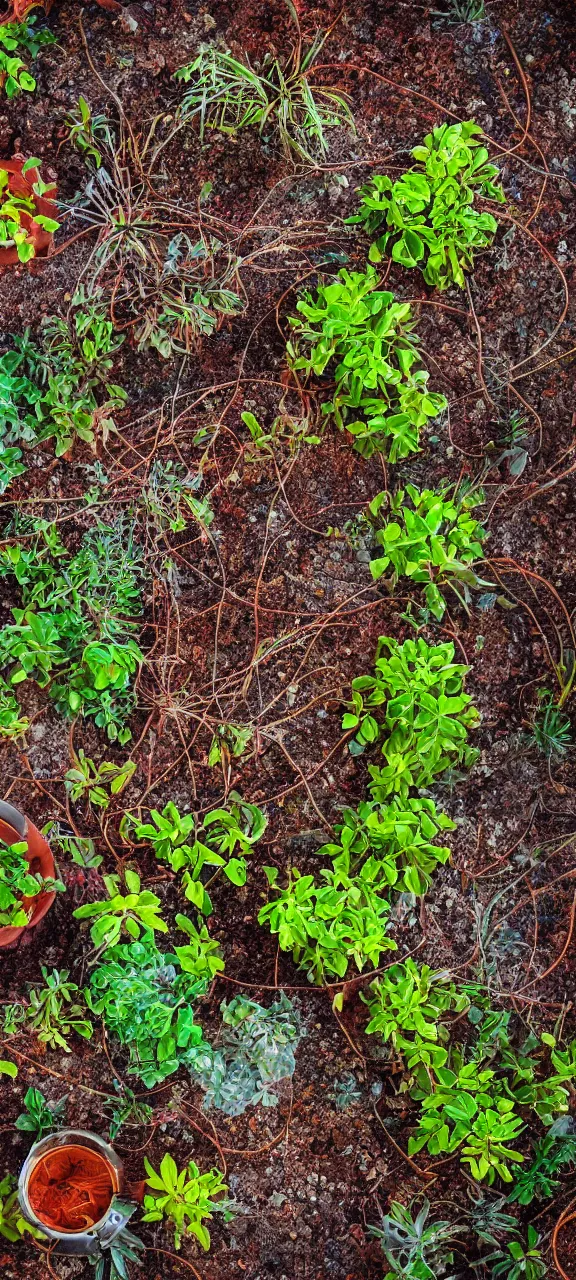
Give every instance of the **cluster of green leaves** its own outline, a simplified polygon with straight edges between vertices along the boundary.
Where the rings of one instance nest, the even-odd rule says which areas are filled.
[[[18,1116],[15,1123],[16,1129],[34,1134],[34,1140],[39,1141],[45,1134],[50,1133],[64,1124],[67,1098],[65,1097],[54,1103],[49,1103],[40,1090],[30,1086],[24,1097],[24,1103],[25,1111]]]
[[[135,871],[126,868],[124,875],[127,894],[120,893],[120,876],[116,874],[107,874],[103,878],[108,897],[102,900],[81,905],[73,913],[76,919],[96,919],[90,930],[94,946],[101,949],[114,947],[124,930],[132,939],[139,940],[142,930],[168,932],[168,926],[160,915],[161,899],[149,890],[141,890],[141,878]]]
[[[87,757],[81,747],[73,765],[65,774],[66,787],[73,802],[77,803],[84,798],[91,804],[106,810],[110,803],[111,797],[120,793],[134,774],[137,765],[131,759],[119,765],[106,761],[97,766],[92,759]]]
[[[238,793],[231,791],[228,806],[215,809],[199,819],[192,813],[181,816],[173,802],[169,802],[161,813],[155,809],[151,811],[152,823],[140,823],[130,818],[123,826],[124,830],[131,827],[136,838],[151,844],[158,859],[167,863],[175,873],[183,870],[182,883],[186,898],[206,916],[212,912],[211,899],[201,877],[205,866],[217,868],[215,875],[221,871],[234,885],[241,886],[246,883],[247,869],[246,858],[252,851],[254,845],[263,835],[267,822],[264,812],[257,806],[244,801]]]
[[[40,333],[40,345],[32,342],[28,328],[22,336],[11,335],[12,347],[0,359],[0,408],[2,412],[0,467],[0,490],[4,492],[13,476],[25,471],[20,445],[29,448],[54,438],[56,457],[66,454],[77,438],[96,448],[96,428],[105,436],[115,426],[110,412],[126,403],[126,392],[110,380],[112,358],[124,339],[115,333],[99,298],[88,299],[81,288],[73,297],[74,309],[69,320],[54,315],[44,321]]]
[[[311,433],[309,420],[307,416],[297,419],[285,412],[278,414],[267,432],[252,412],[244,411],[240,416],[251,437],[252,446],[245,451],[246,461],[253,463],[277,455],[280,449],[286,448],[292,456],[302,444],[316,445],[320,443],[320,436]]]
[[[511,1202],[516,1201],[522,1205],[528,1205],[535,1199],[553,1199],[560,1184],[559,1172],[570,1165],[576,1166],[576,1133],[572,1132],[572,1119],[565,1115],[559,1117],[551,1127],[546,1135],[534,1144],[532,1164],[521,1170],[517,1176],[508,1198]]]
[[[425,787],[448,768],[459,764],[470,768],[479,753],[467,745],[468,730],[478,724],[479,714],[472,705],[470,696],[461,691],[468,667],[454,662],[454,644],[448,643],[431,646],[421,637],[406,640],[402,645],[390,637],[381,637],[378,644],[374,676],[359,676],[352,681],[352,699],[343,720],[343,728],[356,731],[350,746],[353,755],[362,753],[369,744],[382,741],[382,751],[386,759],[385,767],[368,767],[372,777],[371,790],[375,800],[384,801],[394,794],[405,800],[411,787]],[[377,720],[372,711],[385,705],[383,721]]]
[[[219,724],[213,736],[208,756],[208,766],[213,767],[219,763],[226,765],[231,758],[238,759],[244,755],[252,741],[254,734],[252,725],[239,725],[231,723]]]
[[[447,815],[438,811],[432,799],[411,797],[401,800],[396,797],[390,803],[381,804],[376,801],[362,801],[356,810],[348,808],[343,809],[342,821],[334,827],[339,842],[329,842],[317,850],[317,854],[333,857],[335,869],[353,874],[365,860],[378,865],[379,873],[378,887],[393,887],[398,891],[421,895],[428,889],[436,864],[448,862],[451,849],[431,843],[440,830],[452,830],[456,826]]]
[[[68,1054],[71,1050],[66,1038],[73,1030],[84,1039],[91,1039],[93,1028],[86,1015],[86,1008],[78,996],[78,986],[69,981],[69,971],[54,969],[50,974],[46,967],[42,966],[42,975],[45,981],[45,987],[30,989],[29,1004],[6,1005],[4,1012],[4,1032],[9,1035],[16,1034],[23,1028],[36,1034],[41,1042],[53,1049],[61,1049]]]
[[[497,1175],[510,1184],[513,1180],[510,1164],[521,1163],[525,1157],[510,1145],[525,1127],[522,1118],[515,1110],[515,1099],[509,1095],[503,1082],[492,1068],[484,1067],[476,1060],[463,1062],[456,1050],[452,1052],[454,1070],[446,1066],[435,1068],[433,1080],[424,1070],[419,1072],[420,1089],[413,1089],[413,1095],[421,1098],[421,1113],[415,1133],[409,1139],[408,1151],[411,1156],[426,1147],[432,1155],[452,1153],[461,1148],[461,1161],[469,1165],[472,1176],[478,1181],[485,1179],[492,1185]]]
[[[442,1020],[444,1015],[452,1011],[458,1014],[469,1007],[468,997],[457,989],[446,971],[432,971],[426,964],[420,967],[409,956],[406,961],[392,966],[370,984],[369,994],[361,996],[368,1006],[371,1017],[365,1032],[380,1035],[385,1042],[389,1042],[394,1052],[403,1056],[409,1071],[421,1064],[434,1069],[445,1066],[448,1054],[445,1046],[449,1040],[449,1028]]]
[[[482,543],[487,533],[470,512],[484,501],[483,493],[450,494],[446,491],[425,490],[421,492],[413,485],[409,484],[391,497],[385,492],[380,493],[369,503],[369,517],[375,530],[375,540],[384,553],[371,560],[370,567],[373,578],[378,580],[390,569],[388,584],[392,592],[401,576],[423,585],[426,605],[433,617],[442,620],[446,607],[442,588],[449,587],[466,609],[471,599],[470,589],[492,585],[477,577],[473,564],[484,557]],[[382,519],[384,507],[392,518]],[[413,507],[404,503],[407,495]]]
[[[219,1170],[214,1168],[205,1173],[200,1173],[199,1167],[192,1161],[180,1172],[172,1156],[167,1153],[163,1157],[157,1173],[146,1156],[144,1161],[147,1174],[146,1183],[151,1189],[151,1194],[144,1195],[144,1209],[143,1222],[159,1222],[166,1219],[173,1225],[175,1249],[180,1249],[183,1235],[193,1235],[205,1251],[210,1248],[210,1235],[204,1221],[210,1220],[215,1212],[223,1212],[228,1221],[233,1215],[229,1200],[217,1202],[214,1197],[225,1195],[228,1189]]]
[[[193,1047],[204,1046],[201,1028],[194,1023],[192,1003],[206,991],[214,972],[213,943],[204,932],[187,946],[176,948],[175,953],[160,953],[151,932],[146,932],[140,941],[108,948],[101,962],[94,970],[86,996],[90,1009],[102,1017],[107,1030],[130,1050],[128,1073],[139,1077],[148,1088],[152,1088],[178,1069],[186,1060],[186,1054]]]
[[[141,503],[150,521],[160,534],[166,531],[183,532],[191,515],[203,526],[208,527],[215,517],[208,498],[200,496],[198,492],[203,480],[201,470],[195,475],[190,475],[182,464],[155,458],[149,470],[145,486],[142,491]]]
[[[0,927],[26,927],[33,910],[33,903],[25,907],[22,900],[26,898],[32,899],[43,892],[65,891],[65,886],[62,882],[51,877],[45,879],[40,873],[32,873],[26,855],[28,846],[26,841],[8,845],[0,839]]]
[[[56,38],[51,31],[46,28],[34,29],[35,16],[29,16],[25,21],[4,23],[0,28],[0,81],[8,98],[16,96],[22,91],[32,92],[36,88],[36,83],[21,55],[26,53],[33,61],[37,56],[40,48],[49,44],[55,43]]]
[[[279,1096],[270,1086],[295,1073],[295,1052],[302,1034],[300,1017],[290,1000],[282,993],[269,1009],[241,996],[221,1004],[223,1026],[218,1037],[218,1047],[206,1046],[193,1047],[187,1054],[187,1065],[193,1077],[206,1090],[204,1108],[215,1107],[232,1116],[240,1115],[251,1105],[276,1106]]]
[[[289,319],[294,337],[286,346],[292,368],[306,375],[322,376],[330,366],[335,386],[331,399],[324,401],[322,412],[333,416],[338,426],[346,428],[354,437],[354,448],[367,458],[376,451],[386,451],[390,461],[395,462],[419,450],[420,429],[447,406],[446,397],[428,391],[428,374],[419,362],[410,305],[395,301],[392,293],[377,289],[378,279],[373,267],[362,273],[342,269],[331,283],[319,285],[315,296],[308,293],[297,304],[298,316]]]
[[[506,1249],[499,1249],[493,1253],[483,1257],[482,1261],[484,1265],[493,1264],[490,1273],[493,1280],[540,1280],[549,1273],[549,1269],[538,1246],[540,1242],[540,1238],[535,1228],[529,1224],[527,1234],[527,1245],[518,1240],[508,1242]]]
[[[34,170],[37,174],[36,179],[32,182],[29,195],[15,193],[10,190],[10,175],[0,162],[0,245],[4,247],[15,246],[19,261],[25,263],[34,258],[36,250],[29,228],[31,219],[45,231],[51,234],[60,228],[60,223],[55,219],[38,211],[34,197],[52,197],[54,192],[54,184],[44,182],[37,170],[42,161],[35,157],[29,157],[20,169],[23,176]]]
[[[444,1220],[430,1221],[430,1203],[425,1197],[416,1217],[412,1217],[411,1206],[405,1206],[396,1201],[391,1201],[389,1213],[381,1217],[379,1227],[370,1227],[370,1233],[379,1240],[390,1269],[383,1280],[433,1280],[454,1262],[454,1255],[449,1247],[457,1233],[465,1230],[464,1225],[454,1225]]]
[[[36,1239],[45,1240],[43,1233],[28,1223],[21,1213],[19,1203],[17,1181],[9,1172],[0,1181],[0,1236],[12,1243],[20,1242],[26,1231]]]
[[[124,1126],[141,1128],[150,1124],[154,1114],[153,1109],[150,1105],[139,1099],[135,1093],[125,1085],[114,1078],[113,1083],[117,1096],[104,1104],[104,1111],[110,1111],[109,1139],[112,1143]]]
[[[97,1255],[89,1256],[88,1260],[94,1267],[93,1280],[130,1280],[127,1263],[133,1262],[138,1266],[142,1266],[142,1259],[139,1255],[147,1249],[143,1241],[124,1225],[106,1249]],[[132,1202],[122,1202],[119,1197],[114,1196],[111,1203],[111,1208],[117,1213],[121,1213],[126,1223],[136,1210],[136,1205]]]
[[[126,720],[135,702],[130,686],[143,658],[133,634],[141,607],[140,588],[143,575],[142,554],[133,541],[132,529],[121,520],[114,526],[98,526],[85,533],[79,552],[72,556],[61,542],[57,527],[42,520],[20,519],[14,525],[15,540],[7,541],[0,551],[0,577],[14,577],[20,587],[23,607],[12,610],[15,620],[0,631],[0,693],[5,716],[0,731],[8,737],[22,731],[23,722],[11,690],[27,679],[34,679],[41,689],[49,686],[50,695],[60,714],[90,716],[106,731],[109,739],[124,744],[131,736]]]
[[[323,983],[331,974],[343,979],[352,960],[360,972],[369,961],[375,967],[384,951],[396,949],[396,944],[386,935],[386,917],[390,910],[390,904],[373,886],[380,877],[378,865],[368,861],[353,877],[340,869],[321,869],[319,884],[312,875],[302,875],[295,867],[289,872],[286,888],[278,887],[278,868],[264,867],[268,883],[276,896],[259,911],[258,922],[268,926],[272,934],[277,935],[280,950],[291,951],[296,963],[307,971],[309,982]]]
[[[384,175],[374,175],[360,191],[361,201],[358,213],[347,221],[362,225],[370,235],[380,233],[370,246],[370,261],[379,262],[386,253],[404,267],[420,267],[426,283],[444,290],[453,283],[464,288],[464,271],[472,270],[475,252],[490,245],[499,226],[492,213],[480,211],[473,205],[476,193],[490,200],[505,202],[505,197],[501,187],[495,181],[499,173],[497,167],[488,162],[488,152],[477,137],[483,131],[472,121],[438,126],[411,152],[417,164],[395,181]]]
[[[493,1183],[497,1175],[511,1185],[514,1179],[511,1166],[523,1163],[526,1157],[511,1146],[525,1127],[519,1108],[530,1108],[547,1126],[554,1125],[549,1135],[537,1146],[532,1167],[520,1174],[508,1199],[530,1204],[535,1195],[553,1185],[556,1171],[576,1156],[576,1139],[571,1137],[567,1114],[576,1075],[576,1041],[559,1050],[553,1036],[543,1033],[540,1037],[530,1034],[517,1051],[509,1033],[510,1014],[470,1005],[468,1017],[478,1028],[474,1044],[466,1050],[456,1044],[436,1060],[433,1023],[432,1032],[426,1029],[426,986],[420,993],[416,973],[402,975],[412,979],[391,992],[386,989],[386,976],[372,985],[385,991],[382,1009],[367,1000],[378,1021],[374,1028],[386,1035],[400,1035],[403,1020],[417,1032],[415,1052],[410,1060],[410,1043],[400,1044],[413,1074],[407,1086],[413,1098],[419,1100],[421,1109],[415,1133],[409,1138],[409,1154],[415,1154],[424,1147],[433,1155],[459,1151],[462,1162],[469,1165],[473,1178]],[[465,987],[451,1007],[462,1011],[469,1003],[469,992]],[[430,1050],[419,1054],[418,1036],[431,1038]],[[544,1058],[549,1050],[553,1074],[543,1075]],[[417,1027],[411,1010],[415,1007],[423,1019]],[[418,1008],[419,995],[424,995],[424,1007]],[[555,1115],[562,1118],[553,1125]]]
[[[198,120],[201,139],[208,127],[235,136],[241,128],[257,126],[261,135],[277,136],[286,155],[313,164],[315,155],[326,156],[328,150],[325,131],[339,125],[354,127],[354,121],[345,96],[337,90],[309,82],[309,74],[325,39],[320,33],[306,50],[300,43],[284,63],[271,56],[265,58],[260,72],[256,72],[250,65],[213,46],[201,45],[195,60],[177,70],[174,78],[187,85],[179,107],[179,115],[182,120]]]

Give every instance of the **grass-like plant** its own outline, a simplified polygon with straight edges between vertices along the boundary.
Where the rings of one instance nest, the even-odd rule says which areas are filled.
[[[450,495],[448,491],[420,490],[410,484],[390,498],[387,492],[380,492],[369,504],[369,516],[375,529],[375,541],[384,553],[371,560],[370,567],[373,578],[378,581],[390,569],[389,585],[392,591],[400,578],[405,577],[424,586],[425,604],[435,618],[442,620],[446,607],[442,588],[449,587],[466,610],[471,600],[471,590],[492,585],[479,577],[474,568],[475,563],[484,558],[482,543],[487,535],[483,525],[470,514],[484,499],[481,491]],[[382,518],[385,508],[390,518]]]
[[[450,643],[431,646],[422,638],[410,639],[401,644],[393,638],[380,637],[375,662],[375,676],[357,676],[352,682],[352,699],[343,720],[343,728],[357,731],[349,747],[354,755],[362,753],[369,744],[380,742],[387,764],[383,767],[370,766],[372,795],[377,801],[386,801],[396,793],[404,800],[412,787],[425,787],[448,768],[458,765],[470,768],[479,754],[467,744],[468,730],[478,724],[479,714],[471,704],[471,697],[463,692],[463,681],[468,669],[465,665],[454,662],[454,645]],[[382,722],[374,713],[380,706],[385,708]]]
[[[144,1207],[143,1222],[160,1222],[167,1219],[173,1227],[175,1249],[180,1250],[183,1235],[193,1235],[206,1252],[210,1247],[210,1235],[205,1223],[217,1212],[223,1212],[227,1221],[233,1216],[228,1199],[218,1202],[215,1198],[225,1196],[228,1189],[219,1170],[215,1168],[202,1174],[192,1159],[180,1172],[172,1157],[167,1152],[162,1159],[157,1172],[147,1157],[143,1157],[147,1174],[146,1183],[150,1190],[144,1197]]]
[[[478,210],[474,203],[476,194],[493,201],[505,202],[505,195],[495,180],[499,174],[498,167],[489,163],[488,152],[477,137],[483,130],[472,121],[438,126],[411,152],[417,164],[395,181],[385,175],[376,175],[360,190],[361,200],[359,211],[348,222],[362,225],[369,234],[379,233],[372,243],[369,254],[371,262],[379,262],[386,253],[404,267],[420,267],[427,283],[442,290],[454,283],[463,289],[465,282],[464,272],[472,270],[476,253],[492,244],[498,225],[492,213]]]
[[[338,426],[346,428],[354,438],[354,448],[367,458],[376,450],[385,452],[393,463],[420,449],[420,429],[448,405],[445,396],[428,391],[428,373],[420,363],[410,304],[394,301],[393,293],[378,289],[378,278],[374,269],[369,266],[365,272],[350,272],[344,267],[330,284],[320,283],[315,295],[308,293],[297,303],[298,316],[289,317],[293,338],[286,344],[291,367],[308,378],[330,372],[334,385],[330,398],[324,401],[322,412],[333,416]]]
[[[262,136],[277,137],[286,156],[304,163],[313,163],[317,157],[326,157],[328,150],[326,130],[345,125],[354,129],[354,120],[346,95],[334,88],[311,83],[314,64],[327,38],[320,33],[306,50],[300,40],[285,61],[268,55],[259,72],[251,67],[246,56],[241,60],[213,46],[201,46],[195,59],[177,71],[174,78],[186,85],[178,110],[181,120],[198,120],[201,140],[208,128],[234,136],[245,127],[257,127]]]
[[[134,131],[121,119],[118,129],[104,116],[93,116],[87,100],[80,98],[77,109],[68,119],[69,140],[82,152],[92,173],[85,187],[69,208],[70,216],[99,231],[98,240],[87,271],[87,297],[104,298],[113,311],[115,321],[133,332],[139,349],[152,348],[163,358],[194,351],[201,337],[211,335],[225,318],[245,309],[237,285],[240,259],[226,248],[218,233],[221,224],[210,216],[205,207],[212,188],[208,182],[191,205],[179,208],[157,191],[156,153],[148,155],[154,135],[154,126],[141,150]],[[177,123],[161,144],[165,145],[179,128]],[[176,208],[178,229],[174,231]]]
[[[385,1274],[385,1280],[433,1280],[455,1261],[450,1246],[456,1235],[465,1230],[463,1225],[456,1225],[445,1220],[430,1220],[430,1202],[424,1197],[417,1213],[414,1217],[411,1205],[406,1206],[396,1201],[391,1201],[389,1213],[381,1217],[379,1225],[370,1227],[370,1234],[379,1240],[390,1270]]]

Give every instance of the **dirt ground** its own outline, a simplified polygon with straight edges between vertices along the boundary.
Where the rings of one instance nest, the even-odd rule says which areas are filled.
[[[205,446],[193,443],[200,429],[221,424],[202,473],[215,517],[207,538],[193,521],[179,535],[140,531],[155,574],[149,585],[141,644],[146,654],[130,752],[138,766],[121,809],[165,805],[207,811],[225,795],[222,772],[206,765],[212,732],[224,720],[254,725],[256,750],[233,764],[229,784],[266,809],[270,825],[251,858],[247,887],[216,886],[210,930],[221,943],[227,967],[198,1011],[205,1028],[217,1025],[219,1002],[243,989],[265,1003],[279,985],[297,1002],[307,1031],[277,1110],[250,1109],[238,1119],[201,1111],[202,1095],[181,1073],[153,1092],[150,1130],[123,1130],[116,1144],[132,1181],[142,1180],[144,1152],[155,1165],[165,1151],[208,1167],[225,1154],[228,1184],[242,1211],[231,1224],[215,1220],[208,1256],[188,1241],[176,1259],[168,1231],[134,1225],[147,1245],[142,1280],[200,1275],[201,1280],[377,1280],[387,1272],[382,1252],[367,1230],[395,1197],[407,1203],[424,1183],[406,1157],[411,1105],[378,1058],[356,983],[350,984],[340,1019],[332,1013],[330,992],[312,987],[255,918],[267,895],[263,864],[315,869],[315,851],[344,805],[365,797],[368,760],[352,759],[342,738],[341,711],[352,676],[370,671],[379,634],[407,638],[407,596],[390,597],[372,581],[362,550],[344,528],[389,480],[380,458],[359,459],[345,434],[328,428],[319,445],[252,462],[241,411],[270,422],[285,390],[285,339],[298,285],[324,261],[362,264],[365,247],[344,220],[356,207],[355,187],[371,173],[404,168],[411,146],[444,117],[475,118],[489,136],[508,198],[494,249],[478,259],[468,294],[432,294],[418,274],[391,267],[386,287],[415,303],[424,355],[434,389],[448,395],[451,411],[423,452],[401,466],[401,476],[422,487],[462,476],[484,480],[491,568],[512,608],[451,610],[433,635],[454,639],[471,668],[466,685],[483,717],[474,739],[482,757],[469,774],[433,792],[456,822],[451,863],[438,871],[420,912],[397,908],[392,926],[399,956],[418,945],[418,959],[474,978],[480,914],[494,899],[490,961],[496,990],[530,992],[508,1002],[523,1023],[551,1028],[563,1003],[569,1005],[563,1032],[574,1034],[573,874],[576,809],[573,756],[549,764],[527,740],[539,687],[555,688],[554,664],[569,645],[576,598],[575,406],[572,347],[576,158],[576,12],[569,0],[487,1],[487,22],[451,25],[422,3],[310,4],[300,0],[297,11],[306,37],[333,24],[318,76],[350,93],[357,130],[331,133],[328,161],[296,172],[271,143],[247,130],[234,139],[215,133],[203,146],[192,127],[164,155],[170,200],[190,211],[204,182],[213,182],[209,214],[234,231],[247,305],[186,360],[161,360],[124,342],[113,375],[130,393],[115,435],[97,449],[106,477],[100,515],[132,509],[155,451],[196,471]],[[95,5],[55,0],[48,19],[59,43],[40,52],[36,93],[0,102],[0,152],[41,156],[57,175],[59,199],[68,202],[87,180],[83,161],[65,142],[65,115],[83,94],[94,111],[123,109],[136,135],[175,99],[170,75],[207,39],[258,60],[291,47],[295,27],[282,1],[128,3],[121,18]],[[0,1044],[0,1057],[18,1053],[18,1080],[1,1079],[0,1171],[18,1172],[29,1145],[14,1125],[26,1087],[35,1083],[51,1101],[67,1094],[70,1125],[105,1132],[101,1097],[124,1072],[126,1057],[97,1030],[91,1042],[71,1037],[71,1054],[49,1051],[24,1034]],[[2,745],[3,792],[39,824],[68,815],[63,776],[72,746],[98,758],[122,759],[89,722],[74,722],[70,737],[44,695],[32,688],[21,696],[33,723],[25,741]],[[0,951],[1,1002],[21,1002],[46,965],[82,980],[85,944],[72,908],[99,895],[99,873],[59,866],[69,891],[18,949]],[[96,244],[69,215],[51,259],[0,274],[1,341],[66,306]],[[70,459],[41,450],[1,503],[7,520],[17,499],[41,498],[73,548],[92,517],[79,500],[92,480],[90,448],[77,444]],[[84,1264],[72,1259],[46,1265],[33,1244],[0,1241],[0,1267],[7,1280],[84,1274]],[[523,409],[531,430],[526,469],[515,479],[491,442],[511,409]],[[122,865],[119,808],[99,819],[82,805],[72,812],[76,828],[97,841],[108,871]],[[468,1187],[456,1158],[440,1166],[428,1194],[448,1218],[466,1207]],[[141,871],[173,917],[177,899],[173,882],[143,850]],[[537,1217],[545,1240],[575,1192],[573,1177]],[[566,1275],[576,1280],[576,1231],[571,1223],[558,1239],[558,1256]],[[352,1074],[352,1098],[342,1109],[338,1085]],[[18,599],[3,583],[1,622]],[[470,1269],[478,1255],[464,1244],[459,1256]],[[535,1206],[517,1212],[524,1225],[534,1219]]]

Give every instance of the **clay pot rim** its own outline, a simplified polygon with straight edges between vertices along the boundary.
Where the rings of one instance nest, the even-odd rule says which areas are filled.
[[[8,925],[0,927],[0,948],[9,945],[18,939],[26,930],[34,927],[41,922],[54,902],[56,896],[56,892],[41,892],[31,898],[22,898],[23,907],[32,904],[32,914],[26,925],[18,926]],[[44,878],[55,877],[56,870],[52,853],[47,842],[32,822],[26,818],[26,829],[24,834],[18,832],[16,828],[6,821],[0,819],[0,838],[5,839],[6,832],[12,833],[13,838],[10,843],[18,843],[26,840],[28,846],[26,856],[29,864],[40,857],[39,853],[30,852],[30,836],[37,836],[44,846],[42,850],[45,860]]]

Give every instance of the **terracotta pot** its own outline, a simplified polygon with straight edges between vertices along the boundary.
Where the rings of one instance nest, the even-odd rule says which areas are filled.
[[[33,199],[36,213],[57,220],[58,211],[53,199],[36,195],[33,190],[33,185],[41,178],[38,168],[31,168],[23,176],[21,170],[26,160],[25,156],[17,154],[10,160],[0,160],[0,168],[9,173],[8,189],[9,193]],[[36,257],[47,257],[51,251],[54,235],[40,227],[34,220],[33,215],[21,212],[21,225],[28,231],[28,238],[34,245]],[[19,261],[16,245],[0,245],[0,266],[16,265]],[[54,196],[57,191],[54,186]]]
[[[55,878],[55,863],[49,845],[33,823],[11,805],[4,801],[0,801],[0,839],[10,845],[26,840],[28,846],[26,856],[32,873],[39,873],[45,878]],[[52,905],[56,895],[54,892],[42,892],[34,897],[26,897],[22,899],[24,908],[32,908],[32,912],[28,925],[20,927],[0,926],[0,947],[6,946],[15,941],[28,929],[38,924],[44,917]]]

